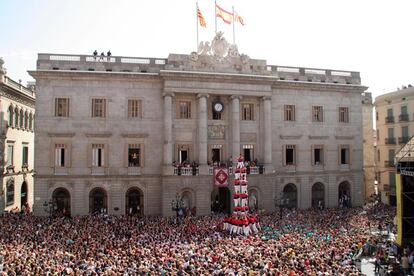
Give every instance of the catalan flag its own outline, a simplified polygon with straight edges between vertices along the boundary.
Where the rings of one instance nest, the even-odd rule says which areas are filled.
[[[235,14],[235,21],[240,23],[240,24],[244,26],[245,25],[244,21],[242,17],[236,13]]]
[[[223,21],[228,24],[231,24],[233,20],[233,13],[231,13],[223,9],[219,6],[216,3],[216,17],[218,17],[222,18]]]
[[[199,8],[198,9],[198,4],[197,6],[197,14],[200,26],[203,27],[207,27],[206,24],[206,22]]]

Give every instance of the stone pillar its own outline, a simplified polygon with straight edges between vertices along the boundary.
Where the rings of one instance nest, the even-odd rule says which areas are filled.
[[[264,163],[265,169],[265,173],[273,173],[272,151],[272,126],[271,117],[272,113],[271,106],[271,96],[267,96],[262,98],[264,107],[264,129],[263,146],[264,144],[263,151]]]
[[[240,102],[241,96],[235,95],[234,95],[230,97],[232,101],[232,155],[233,167],[236,162],[235,160],[240,154]]]
[[[173,159],[173,144],[172,121],[172,113],[173,109],[172,104],[172,98],[174,97],[174,93],[163,93],[164,99],[164,138],[163,161],[163,166],[164,164],[163,174],[168,175],[173,175],[173,169],[172,165]]]
[[[207,134],[207,102],[208,94],[197,94],[198,102],[198,109],[199,113],[198,126],[198,140],[199,142],[198,147],[199,155],[198,153],[199,167],[199,174],[208,174],[207,157],[207,139],[208,141]]]

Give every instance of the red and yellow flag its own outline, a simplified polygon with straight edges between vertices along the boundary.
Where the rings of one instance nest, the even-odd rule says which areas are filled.
[[[216,3],[216,17],[218,17],[222,18],[223,21],[228,24],[231,24],[233,20],[233,13],[231,13],[223,9],[219,6]]]
[[[199,21],[200,26],[202,27],[206,27],[206,22],[199,8],[198,7],[197,5],[197,14]]]
[[[242,17],[236,13],[235,14],[235,21],[240,23],[240,24],[244,26],[245,25],[244,21]]]

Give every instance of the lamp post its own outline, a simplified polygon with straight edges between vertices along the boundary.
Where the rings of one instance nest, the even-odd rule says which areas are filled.
[[[43,204],[44,209],[47,214],[48,212],[49,218],[50,220],[51,218],[54,210],[54,206],[55,206],[53,201],[51,200],[47,201],[49,202],[45,201]]]
[[[171,206],[172,210],[176,212],[176,215],[178,218],[179,214],[179,210],[180,210],[184,207],[184,203],[180,195],[177,193],[175,197],[176,198],[171,201]]]
[[[283,215],[283,209],[284,207],[289,205],[289,198],[287,198],[283,192],[282,192],[279,197],[280,198],[275,197],[274,202],[275,200],[275,208],[279,208],[279,212],[280,220],[282,219]]]

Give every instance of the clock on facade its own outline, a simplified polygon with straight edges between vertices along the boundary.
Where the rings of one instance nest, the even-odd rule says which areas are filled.
[[[218,112],[222,112],[223,108],[223,104],[221,102],[217,102],[213,104],[215,105],[213,106],[215,111]]]

